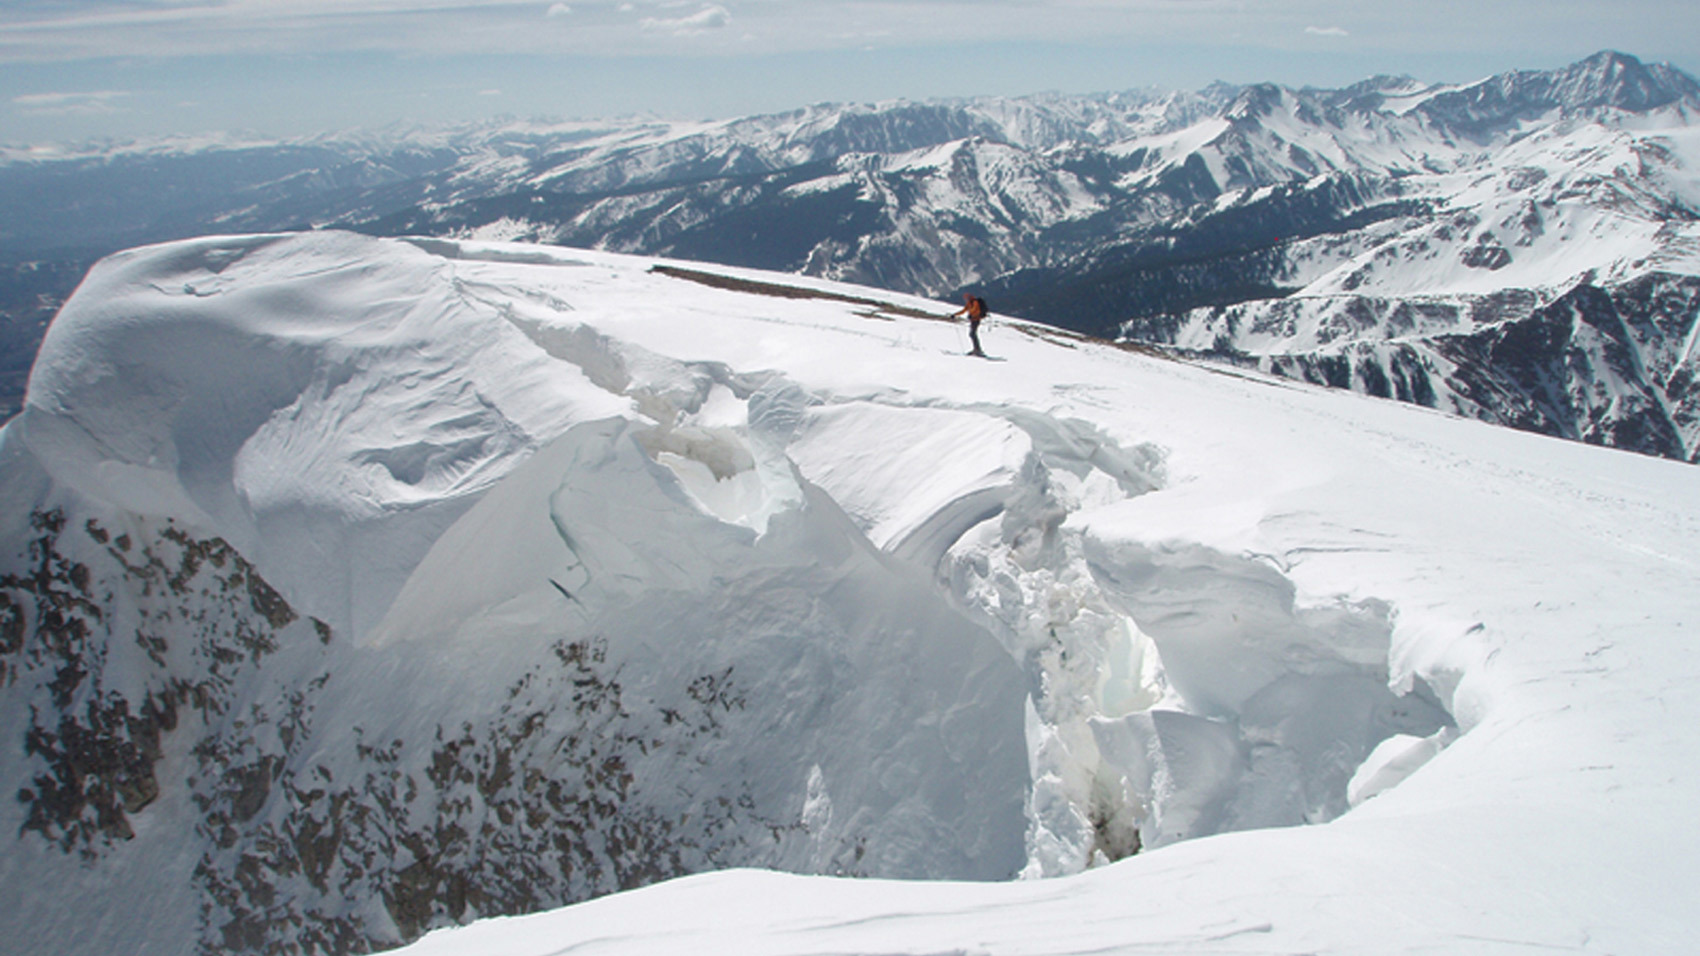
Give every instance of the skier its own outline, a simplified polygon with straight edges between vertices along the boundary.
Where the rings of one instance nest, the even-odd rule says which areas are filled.
[[[951,315],[952,319],[963,316],[967,317],[970,323],[970,328],[969,332],[973,347],[968,354],[974,356],[985,357],[980,344],[977,333],[980,322],[988,315],[985,301],[981,298],[972,294],[964,293],[964,307]]]

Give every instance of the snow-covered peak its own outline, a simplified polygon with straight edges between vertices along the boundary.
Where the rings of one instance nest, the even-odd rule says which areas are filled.
[[[1691,110],[1700,105],[1700,82],[1665,63],[1649,66],[1628,55],[1606,51],[1557,71],[1513,71],[1428,96],[1418,109],[1430,121],[1460,137],[1479,143],[1490,143],[1518,130],[1519,125],[1552,114],[1612,119],[1621,114],[1641,114],[1675,105]]]
[[[1645,112],[1682,101],[1692,106],[1700,105],[1700,85],[1694,78],[1667,64],[1645,64],[1634,56],[1615,51],[1603,51],[1557,72],[1551,78],[1551,97],[1568,110],[1576,111],[1604,107],[1609,107],[1631,112]]]

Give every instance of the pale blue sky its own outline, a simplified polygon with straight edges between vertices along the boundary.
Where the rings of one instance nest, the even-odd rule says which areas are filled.
[[[0,142],[13,144],[244,129],[277,136],[392,123],[455,122],[499,115],[593,117],[639,112],[679,118],[708,118],[784,109],[814,102],[1061,91],[1088,92],[1152,85],[1197,89],[1215,79],[1336,86],[1377,73],[1408,73],[1429,81],[1465,81],[1509,68],[1553,68],[1607,47],[1700,73],[1700,2],[1656,0],[1431,0],[1370,3],[1355,0],[718,0],[0,0]]]

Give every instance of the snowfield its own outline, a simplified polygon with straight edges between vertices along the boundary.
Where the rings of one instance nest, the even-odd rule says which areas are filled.
[[[949,305],[810,279],[559,248],[316,234],[203,239],[129,251],[98,265],[47,333],[23,413],[1,432],[0,770],[23,789],[0,807],[3,934],[29,952],[353,950],[404,944],[417,954],[682,953],[1679,953],[1699,940],[1700,699],[1700,470],[1259,375],[1196,365],[996,317],[980,331],[991,361],[970,358]],[[141,548],[162,567],[218,540],[232,561],[148,578]],[[79,732],[137,758],[93,767],[70,750]],[[252,640],[221,652],[208,606]],[[176,715],[138,731],[144,701]]]

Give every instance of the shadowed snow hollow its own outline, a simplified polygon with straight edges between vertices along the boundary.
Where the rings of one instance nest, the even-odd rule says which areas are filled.
[[[811,409],[789,450],[803,474],[833,495],[886,551],[935,577],[957,606],[995,633],[1028,675],[1028,754],[1034,781],[1028,804],[1028,875],[1057,875],[1129,855],[1141,848],[1229,830],[1323,822],[1349,808],[1348,784],[1373,750],[1390,736],[1445,744],[1453,721],[1425,686],[1403,695],[1389,690],[1391,628],[1386,605],[1373,601],[1298,608],[1293,584],[1267,564],[1179,542],[1160,550],[1105,540],[1082,530],[1093,511],[1162,488],[1161,450],[1145,444],[1124,449],[1091,424],[1012,407],[909,406],[887,399],[830,404]]]

